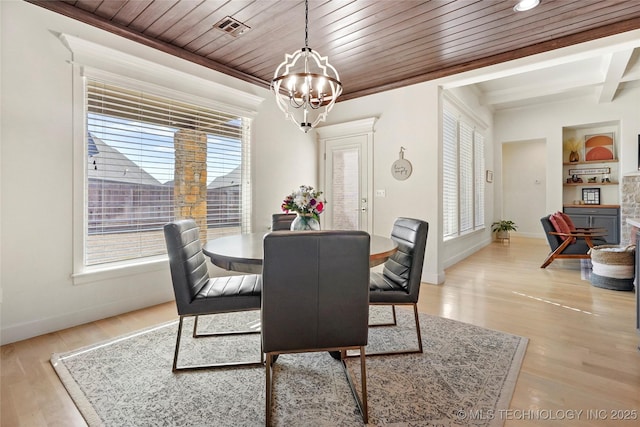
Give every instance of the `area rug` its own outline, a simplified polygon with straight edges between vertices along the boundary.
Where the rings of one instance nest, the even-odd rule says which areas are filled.
[[[52,354],[51,363],[89,426],[259,426],[265,423],[265,368],[231,368],[171,373],[177,322],[170,322],[96,345],[63,354]],[[370,357],[366,360],[370,426],[498,426],[504,424],[498,414],[509,406],[528,339],[436,316],[419,314],[425,353]],[[275,366],[273,426],[358,426],[363,424],[339,361],[323,352],[279,356]],[[259,360],[260,335],[229,336],[222,338],[191,338],[191,324],[185,320],[180,364],[236,360]],[[412,310],[398,309],[398,327],[370,327],[368,351],[373,352],[417,347]],[[198,331],[236,327],[259,322],[259,311],[200,317]],[[349,358],[347,363],[353,378],[359,378],[359,358]],[[384,321],[384,307],[372,307],[372,322]]]

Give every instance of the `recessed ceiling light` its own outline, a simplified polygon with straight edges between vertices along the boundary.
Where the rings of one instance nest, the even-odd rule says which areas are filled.
[[[514,6],[513,10],[517,12],[527,11],[534,8],[540,4],[540,0],[521,0]]]

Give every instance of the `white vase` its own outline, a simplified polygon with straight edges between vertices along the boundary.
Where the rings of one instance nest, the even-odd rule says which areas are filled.
[[[320,230],[320,225],[318,221],[311,215],[298,214],[294,220],[292,221],[290,229],[293,231],[312,230]]]

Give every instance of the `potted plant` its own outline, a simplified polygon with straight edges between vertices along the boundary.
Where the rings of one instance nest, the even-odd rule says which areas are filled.
[[[496,232],[496,239],[510,239],[509,231],[517,231],[517,226],[513,221],[509,220],[500,220],[492,224],[492,232]]]

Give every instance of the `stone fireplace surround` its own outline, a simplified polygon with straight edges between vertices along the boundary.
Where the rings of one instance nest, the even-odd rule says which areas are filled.
[[[621,245],[626,245],[635,240],[635,236],[632,236],[632,228],[627,222],[627,218],[636,218],[640,219],[640,171],[638,172],[624,175],[622,179],[621,202]]]

